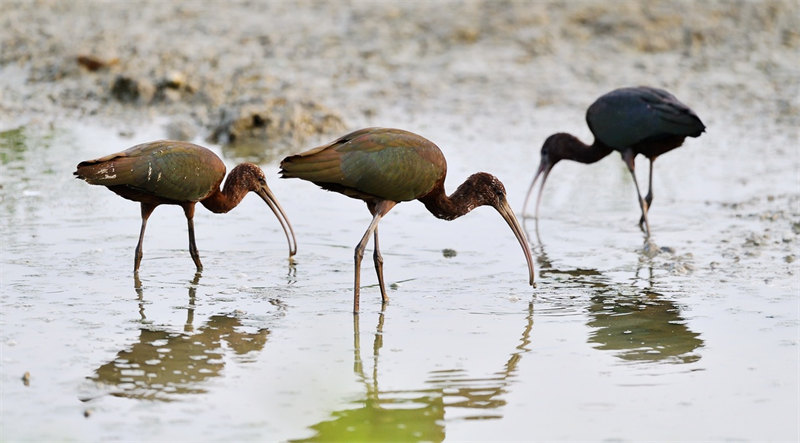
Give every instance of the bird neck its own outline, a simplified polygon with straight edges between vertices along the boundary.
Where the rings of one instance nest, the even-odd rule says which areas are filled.
[[[587,145],[576,137],[567,134],[559,138],[558,142],[561,159],[565,159],[587,164],[594,163],[602,159],[614,151],[614,148],[608,146],[596,139],[592,145]]]
[[[462,216],[468,213],[477,207],[483,205],[475,190],[474,184],[475,182],[474,177],[479,174],[475,174],[456,189],[450,196],[446,195],[443,184],[445,179],[443,178],[436,184],[431,192],[419,199],[434,216],[440,219],[448,220],[452,220]]]
[[[200,202],[207,208],[213,213],[227,213],[238,205],[247,193],[253,189],[246,165],[248,164],[241,164],[234,168],[228,176],[222,189],[218,189],[209,196]]]

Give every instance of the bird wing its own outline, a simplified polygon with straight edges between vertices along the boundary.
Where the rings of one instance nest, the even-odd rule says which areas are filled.
[[[438,180],[444,177],[446,166],[443,155],[433,143],[415,134],[398,129],[366,128],[346,135],[329,144],[284,159],[281,164],[282,178],[299,178],[311,181],[323,188],[361,199],[382,199],[396,201],[406,201],[415,199],[430,192]]]
[[[364,129],[346,135],[327,144],[284,158],[280,165],[280,173],[282,178],[299,178],[316,183],[342,183],[345,179],[340,167],[341,155],[336,148],[348,142],[354,137],[363,133],[368,129]]]
[[[668,92],[660,89],[644,86],[633,88],[621,88],[604,95],[592,104],[587,111],[586,117],[587,123],[594,134],[599,140],[610,147],[619,148],[629,147],[648,139],[656,139],[673,136],[698,136],[704,131],[705,127],[693,111]]]
[[[218,188],[225,174],[225,167],[221,160],[210,150],[187,142],[171,141],[156,141],[135,146],[127,150],[96,159],[79,163],[74,174],[92,184],[107,186],[124,186],[151,195],[165,199],[179,201],[200,201]]]

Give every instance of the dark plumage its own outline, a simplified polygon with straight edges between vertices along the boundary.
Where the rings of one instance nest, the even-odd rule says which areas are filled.
[[[593,145],[586,145],[571,134],[561,133],[554,134],[547,138],[541,149],[540,164],[526,196],[523,210],[524,214],[532,190],[539,176],[543,176],[541,187],[537,199],[535,215],[538,219],[539,205],[547,176],[558,161],[565,159],[588,164],[596,162],[615,150],[619,152],[630,171],[636,187],[642,214],[639,224],[649,237],[650,232],[647,213],[652,200],[652,178],[653,164],[657,157],[682,145],[685,137],[697,137],[705,131],[705,126],[693,111],[668,92],[661,89],[641,86],[637,87],[616,89],[598,98],[587,110],[586,121],[595,138]],[[649,189],[647,196],[642,199],[635,173],[634,158],[640,153],[650,160]]]
[[[382,272],[383,262],[379,249],[377,225],[381,218],[399,202],[420,200],[432,214],[438,218],[449,220],[462,216],[478,206],[489,205],[497,209],[509,225],[522,246],[528,264],[531,284],[534,278],[532,261],[527,240],[507,201],[504,187],[498,179],[488,173],[478,173],[471,176],[450,196],[446,195],[443,187],[447,168],[444,156],[436,145],[421,136],[400,129],[368,128],[350,133],[330,143],[284,159],[281,163],[281,173],[283,178],[299,178],[310,181],[325,189],[365,201],[373,219],[355,250],[354,312],[359,311],[360,265],[369,236],[374,235],[374,260],[383,302],[388,301]]]
[[[139,240],[135,253],[134,272],[138,271],[142,256],[142,243],[147,221],[154,209],[162,203],[182,206],[188,222],[190,252],[198,271],[203,270],[195,243],[193,219],[195,205],[198,201],[214,213],[225,213],[236,207],[246,194],[251,191],[257,193],[274,212],[286,234],[291,256],[296,253],[296,244],[292,228],[283,210],[267,185],[263,172],[259,167],[251,163],[244,163],[235,167],[228,176],[223,191],[219,187],[225,175],[225,165],[214,153],[203,147],[182,141],[156,141],[138,145],[124,151],[96,159],[80,162],[74,175],[92,184],[105,186],[122,197],[141,203],[142,222]]]

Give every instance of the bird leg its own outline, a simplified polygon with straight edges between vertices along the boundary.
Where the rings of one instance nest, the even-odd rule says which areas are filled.
[[[649,179],[648,193],[645,198],[645,202],[647,203],[647,211],[649,211],[653,197],[652,187],[653,167],[655,158],[650,158]],[[639,225],[641,229],[645,220],[643,215],[640,219]]]
[[[393,201],[382,200],[377,203],[368,203],[368,208],[373,215],[373,219],[359,243],[356,245],[354,257],[355,266],[354,281],[354,306],[353,313],[357,314],[359,310],[360,278],[360,268],[365,248],[370,236],[376,231],[380,219],[397,203]],[[382,295],[385,303],[386,298],[385,291]],[[379,275],[382,281],[382,266]]]
[[[142,258],[142,251],[143,239],[146,227],[147,221],[157,205],[150,204],[146,203],[141,203],[141,212],[142,222],[141,227],[140,234],[137,246],[135,250],[135,254],[134,273],[139,273],[138,272]]]
[[[376,225],[374,232],[374,250],[373,257],[375,268],[377,275],[381,292],[382,299],[382,303],[385,304],[388,302],[388,298],[385,287],[383,275],[383,259],[379,249],[378,228]]]
[[[649,177],[649,187],[647,197],[646,195],[645,200],[647,203],[648,207],[648,211],[649,211],[653,197],[652,187],[653,169],[655,158],[651,158],[650,160]]]
[[[623,151],[622,155],[623,159],[627,166],[632,176],[636,189],[640,207],[642,214],[642,218],[644,222],[644,227],[643,229],[649,239],[650,234],[649,221],[648,223],[647,212],[648,204],[641,196],[640,190],[635,173],[635,165],[634,160],[636,154],[630,149]]]
[[[372,232],[376,229],[378,223],[382,217],[380,213],[375,213],[373,219],[361,240],[357,245],[355,249],[354,259],[355,263],[354,286],[354,304],[353,313],[357,314],[359,311],[360,275],[360,271],[361,263],[366,245]]]
[[[189,252],[196,266],[198,272],[202,271],[202,265],[196,245],[194,229],[193,218],[195,207],[195,202],[190,202],[181,205],[183,208],[188,223],[189,243]]]

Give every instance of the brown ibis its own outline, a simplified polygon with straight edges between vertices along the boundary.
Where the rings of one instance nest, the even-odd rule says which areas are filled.
[[[538,178],[542,175],[542,181],[536,204],[535,216],[538,220],[539,206],[546,179],[557,162],[565,159],[587,164],[597,162],[615,150],[620,153],[632,176],[642,213],[639,224],[649,238],[650,233],[648,211],[653,199],[652,181],[653,164],[657,157],[682,145],[686,137],[698,137],[704,132],[705,126],[694,112],[666,90],[641,86],[616,89],[598,98],[587,110],[586,121],[595,138],[593,145],[587,145],[571,134],[557,133],[547,137],[541,149],[539,166],[525,198],[523,217],[531,193]],[[635,173],[634,159],[637,154],[643,154],[650,162],[648,195],[642,199]]]
[[[267,184],[263,171],[253,163],[242,163],[232,169],[221,191],[220,186],[225,176],[226,167],[218,156],[206,148],[186,142],[161,140],[137,145],[124,151],[79,163],[74,175],[91,184],[104,186],[122,197],[141,203],[141,229],[135,253],[134,272],[138,272],[142,256],[142,246],[147,220],[157,206],[164,204],[181,206],[188,222],[189,250],[198,271],[203,270],[195,242],[193,218],[196,203],[200,203],[214,213],[225,213],[237,206],[248,192],[254,192],[261,197],[275,214],[287,237],[290,257],[296,253],[296,242],[292,228],[282,208]]]
[[[453,220],[480,206],[486,205],[494,207],[507,222],[522,247],[528,265],[530,284],[534,283],[534,273],[531,255],[525,234],[507,201],[505,188],[497,178],[487,173],[481,172],[472,175],[449,196],[445,194],[444,183],[447,169],[444,155],[434,143],[416,134],[399,129],[365,128],[348,134],[330,143],[284,159],[281,163],[282,178],[298,178],[310,181],[327,190],[365,201],[373,218],[355,250],[354,313],[359,311],[360,266],[369,237],[374,236],[374,261],[383,303],[388,302],[383,275],[383,259],[379,249],[378,222],[399,202],[420,200],[437,219]]]

